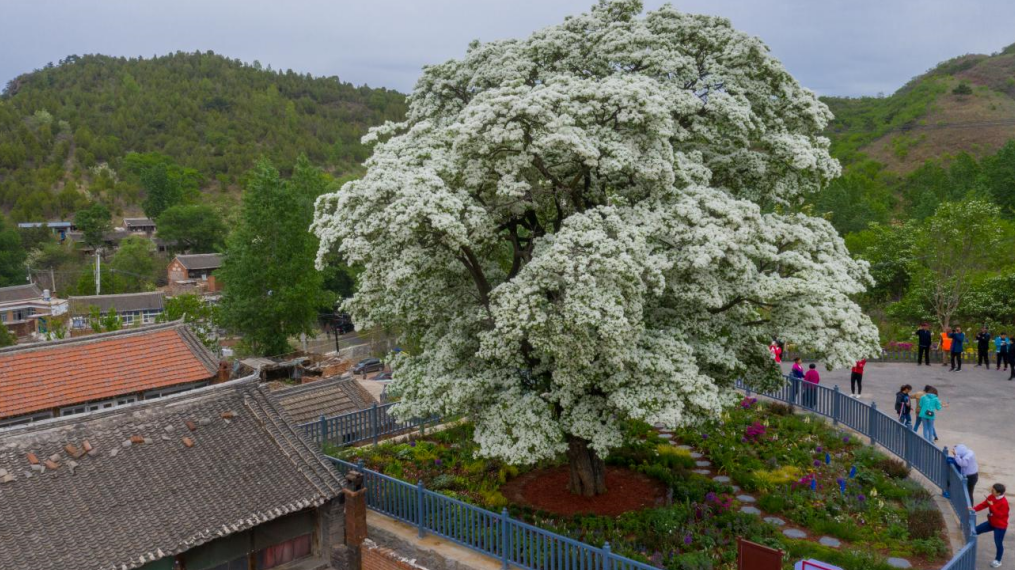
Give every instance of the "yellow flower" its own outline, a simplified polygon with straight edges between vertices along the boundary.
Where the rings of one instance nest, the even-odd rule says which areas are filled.
[[[876,488],[872,488],[871,493],[870,491],[870,496],[875,497],[878,495]]]

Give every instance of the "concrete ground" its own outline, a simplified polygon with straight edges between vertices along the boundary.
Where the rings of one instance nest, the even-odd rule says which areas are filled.
[[[976,504],[984,499],[993,483],[999,482],[1007,486],[1009,501],[1015,502],[1015,382],[1008,382],[1009,372],[977,368],[974,363],[964,363],[961,372],[949,372],[949,367],[934,362],[929,366],[912,363],[868,363],[865,369],[862,400],[868,402],[875,401],[880,410],[893,414],[895,395],[901,385],[910,383],[916,392],[928,385],[936,387],[946,407],[938,415],[936,427],[940,440],[937,445],[952,448],[961,442],[976,452],[980,475],[973,499]],[[821,384],[830,387],[836,385],[845,393],[849,393],[850,370],[826,371],[819,362],[818,369],[821,375]],[[983,534],[978,543],[977,568],[986,568],[995,555],[992,534]],[[1006,551],[1015,554],[1015,531],[1007,534],[1004,542]],[[1006,566],[1012,564],[1015,557],[1010,554],[1005,557]],[[986,521],[985,511],[978,515],[978,522]]]

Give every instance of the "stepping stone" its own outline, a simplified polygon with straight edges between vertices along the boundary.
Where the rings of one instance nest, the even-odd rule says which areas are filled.
[[[739,510],[745,514],[758,515],[762,514],[760,510],[752,506],[744,506]]]
[[[887,564],[895,568],[911,568],[912,566],[908,560],[902,558],[892,557],[887,559]]]
[[[661,423],[657,423],[653,424],[653,427],[657,429],[663,429],[666,427],[665,424]]]
[[[668,440],[673,438],[672,434],[666,433],[660,433],[659,432],[658,437]]]
[[[713,477],[713,480],[720,483],[728,483],[731,481],[730,477],[722,475],[718,475],[718,476]]]
[[[676,446],[680,449],[681,449],[689,451],[692,449],[691,446],[685,444],[681,444]]]
[[[783,526],[786,524],[784,520],[778,517],[772,516],[763,518],[764,521],[777,526]]]
[[[806,533],[800,530],[789,528],[791,529],[786,529],[781,532],[785,535],[790,538],[800,539],[808,537]]]
[[[739,486],[735,485],[731,485],[731,489],[732,488],[734,493],[737,493],[741,491],[741,489]]]
[[[710,471],[706,469],[696,469],[691,471],[694,473],[700,474],[702,475],[706,475],[710,474]]]
[[[819,539],[819,543],[822,545],[834,548],[840,548],[841,544],[840,540],[832,537],[824,536]]]
[[[697,467],[708,467],[711,465],[710,461],[704,460],[700,460],[695,462]]]
[[[741,502],[746,503],[752,503],[757,502],[755,498],[749,495],[743,494],[736,496],[736,499]]]
[[[699,459],[703,457],[704,456],[700,453],[696,452],[692,452],[691,451],[690,456],[692,459]]]

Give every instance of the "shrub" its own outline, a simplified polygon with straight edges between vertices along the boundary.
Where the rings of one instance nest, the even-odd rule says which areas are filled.
[[[944,519],[941,513],[931,501],[926,499],[905,501],[908,518],[907,526],[910,538],[916,540],[923,540],[935,538],[939,539],[945,527]]]
[[[794,414],[794,407],[790,404],[786,404],[777,402],[773,402],[768,404],[767,408],[770,413],[777,416],[786,416]]]
[[[969,95],[973,92],[971,88],[968,84],[964,82],[960,82],[958,86],[955,87],[952,91],[953,94],[958,95]]]
[[[890,477],[896,479],[906,479],[909,474],[909,468],[902,461],[888,457],[883,456],[875,460],[874,467],[881,470]]]
[[[926,539],[918,539],[914,540],[910,543],[914,553],[931,558],[942,557],[948,554],[949,548],[939,536]]]
[[[678,570],[712,570],[713,567],[712,562],[708,554],[704,552],[693,552],[679,555],[675,560],[675,568]]]
[[[772,486],[786,484],[800,479],[802,471],[798,466],[786,465],[770,471],[760,470],[754,472],[754,479],[761,485]]]
[[[758,504],[762,510],[775,514],[781,513],[785,511],[789,505],[789,502],[783,494],[775,493],[771,493],[759,497]]]

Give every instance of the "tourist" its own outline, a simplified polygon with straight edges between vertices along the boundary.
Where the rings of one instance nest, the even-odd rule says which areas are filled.
[[[920,411],[919,416],[922,420],[924,438],[928,441],[937,441],[938,439],[935,427],[936,413],[942,409],[936,388],[929,386],[925,386],[925,393],[920,400]]]
[[[913,427],[913,431],[918,433],[922,422],[922,419],[920,415],[920,400],[926,393],[926,391],[917,391],[909,394],[914,416],[916,417]]]
[[[965,336],[960,327],[956,326],[953,331],[949,336],[951,343],[951,367],[950,371],[961,371],[962,363],[962,356],[964,348]]]
[[[924,363],[929,366],[930,365],[929,358],[932,342],[932,334],[927,323],[925,321],[915,333],[918,338],[918,355],[917,364],[919,365]]]
[[[776,339],[773,339],[772,343],[770,344],[769,349],[776,363],[782,363],[782,349]]]
[[[996,568],[1001,566],[1001,560],[1004,551],[1003,540],[1008,525],[1009,511],[1009,506],[1005,496],[1005,486],[996,482],[992,487],[992,493],[981,503],[974,507],[970,507],[970,511],[977,512],[988,508],[988,521],[980,524],[975,529],[977,535],[992,531],[996,549],[995,559],[991,563],[991,567]]]
[[[804,380],[808,385],[804,387],[804,405],[812,408],[815,407],[817,400],[817,386],[820,381],[820,376],[814,363],[810,363],[808,369],[804,376]]]
[[[978,465],[973,451],[963,444],[958,444],[952,451],[956,466],[959,468],[960,473],[967,478],[967,487],[970,499],[971,501],[974,496],[974,491],[978,478]]]
[[[912,389],[911,385],[905,383],[896,394],[895,409],[899,417],[899,421],[906,427],[909,428],[912,421],[911,414],[912,408],[909,394]]]
[[[985,365],[988,369],[990,364],[989,351],[989,345],[991,337],[987,327],[982,327],[980,331],[975,338],[977,342],[978,358],[976,368]]]
[[[997,356],[996,367],[1000,371],[1003,363],[1004,370],[1008,370],[1008,365],[1009,351],[1011,342],[1006,333],[1002,332],[994,341],[995,343],[995,351]]]
[[[791,376],[792,394],[791,402],[796,402],[799,391],[800,382],[804,380],[805,374],[802,365],[801,357],[798,356],[793,359],[793,363],[790,376]]]
[[[866,359],[863,359],[856,362],[851,371],[850,385],[851,387],[851,397],[858,398],[862,393],[862,383]]]
[[[942,353],[942,366],[947,366],[952,342],[950,335],[952,331],[947,328],[940,334],[941,341],[939,346]]]

